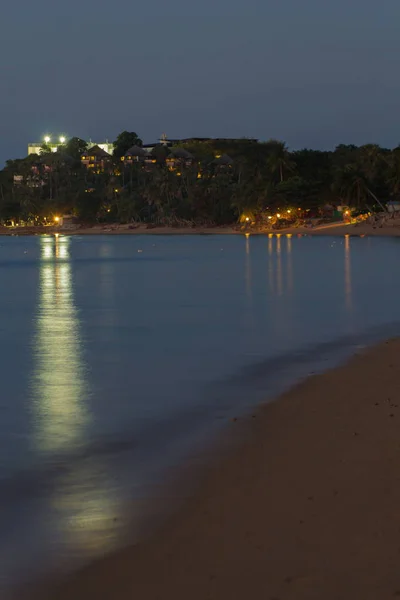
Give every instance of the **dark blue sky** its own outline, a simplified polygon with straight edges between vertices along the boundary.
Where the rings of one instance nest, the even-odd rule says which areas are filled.
[[[123,129],[134,130],[146,141],[152,142],[164,131],[171,137],[204,136],[243,136],[284,139],[292,148],[306,147],[330,148],[341,142],[358,144],[375,142],[392,147],[400,142],[399,120],[400,96],[400,0],[394,0],[246,0],[204,0],[196,3],[185,0],[116,1],[94,0],[61,2],[46,0],[16,2],[6,0],[2,5],[2,32],[0,42],[0,164],[8,157],[24,156],[27,142],[39,140],[47,131],[101,140],[112,139]]]

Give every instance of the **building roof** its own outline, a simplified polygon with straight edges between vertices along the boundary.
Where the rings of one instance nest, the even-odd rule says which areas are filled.
[[[111,155],[97,145],[95,145],[82,154],[82,157],[88,156],[94,156],[97,158],[111,158]]]
[[[173,158],[175,158],[187,160],[193,159],[193,155],[189,152],[183,148],[172,148],[169,156]]]
[[[177,140],[173,139],[168,139],[167,141],[174,144],[179,143],[193,143],[198,142],[202,143],[207,142],[229,142],[227,143],[236,142],[253,142],[255,143],[259,141],[257,138],[221,138],[199,137],[192,137],[190,138],[185,138]]]
[[[213,162],[218,165],[226,165],[226,166],[234,164],[234,160],[228,155],[226,154],[224,154],[218,158],[216,158]]]
[[[56,152],[47,153],[39,156],[39,162],[47,164],[64,162],[65,163],[72,163],[76,160],[68,154],[60,150]]]
[[[142,157],[146,155],[147,154],[145,150],[141,147],[135,145],[126,151],[125,156],[126,157],[132,156],[133,157]]]

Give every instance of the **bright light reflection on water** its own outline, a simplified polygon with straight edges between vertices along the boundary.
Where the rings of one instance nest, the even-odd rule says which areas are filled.
[[[41,256],[38,311],[37,315],[34,357],[35,367],[32,379],[32,410],[35,429],[35,435],[33,439],[34,449],[44,453],[54,453],[75,449],[78,443],[82,441],[90,418],[86,404],[89,389],[86,377],[86,372],[77,310],[74,303],[71,267],[69,260],[70,237],[57,237],[52,238],[41,237]]]
[[[50,543],[55,543],[56,533],[59,539],[59,555],[95,556],[112,548],[116,538],[115,516],[121,509],[116,487],[110,479],[106,462],[99,459],[85,460],[81,449],[91,440],[88,432],[91,422],[91,416],[88,406],[90,391],[87,375],[88,368],[86,362],[78,311],[75,305],[70,254],[70,237],[40,237],[41,258],[39,280],[39,293],[34,350],[34,371],[32,377],[32,416],[34,425],[33,450],[43,455],[43,460],[50,470],[56,465],[60,472],[54,483],[48,506],[47,525],[52,531]],[[62,456],[67,456],[68,462],[64,464]]]

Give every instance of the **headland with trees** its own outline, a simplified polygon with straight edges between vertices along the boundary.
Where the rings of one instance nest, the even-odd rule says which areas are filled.
[[[400,146],[390,150],[375,144],[359,146],[341,144],[331,151],[306,149],[290,151],[284,142],[276,140],[263,142],[247,139],[191,139],[168,147],[162,143],[154,145],[150,152],[144,151],[142,141],[136,133],[124,131],[115,139],[113,156],[103,154],[94,161],[87,143],[78,137],[70,138],[55,152],[51,152],[44,142],[40,155],[32,154],[23,159],[9,160],[0,174],[0,221],[4,224],[11,222],[43,224],[57,215],[73,215],[78,223],[145,223],[151,226],[213,226],[230,225],[246,220],[265,227],[296,222],[309,216],[332,218],[338,207],[348,206],[352,214],[384,209],[387,202],[398,200],[400,192]]]

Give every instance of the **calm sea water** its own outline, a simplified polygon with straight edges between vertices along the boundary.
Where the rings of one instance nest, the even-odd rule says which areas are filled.
[[[0,325],[2,348],[0,367],[0,578],[5,583],[22,573],[28,576],[45,565],[46,569],[88,560],[122,545],[139,531],[152,486],[162,480],[165,469],[178,463],[188,451],[223,424],[229,417],[284,389],[308,373],[328,367],[364,344],[399,333],[400,274],[398,268],[400,239],[304,237],[288,236],[119,236],[67,237],[55,236],[1,238],[0,243]]]

